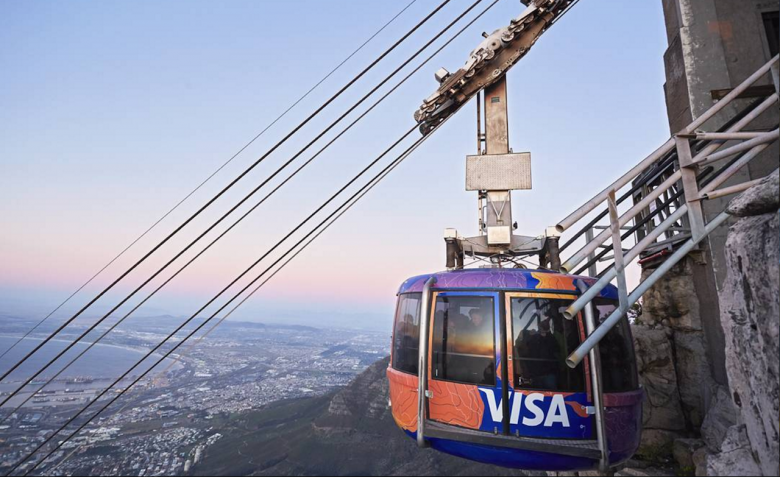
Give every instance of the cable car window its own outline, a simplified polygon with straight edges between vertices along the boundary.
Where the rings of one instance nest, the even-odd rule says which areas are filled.
[[[416,375],[418,371],[419,353],[419,332],[421,297],[421,293],[413,293],[411,294],[403,294],[399,296],[395,320],[393,351],[393,368],[399,371]]]
[[[599,344],[602,373],[603,392],[624,392],[638,389],[636,362],[628,320],[624,318],[613,328],[606,335]],[[597,326],[601,325],[617,307],[617,302],[606,299],[598,298],[594,300]]]
[[[580,344],[580,337],[577,321],[565,319],[563,312],[572,301],[566,300],[535,298],[511,298],[511,306],[513,334],[513,363],[515,383],[515,388],[551,391],[578,392],[586,390],[582,363],[574,369],[570,369],[565,363],[566,356]]]
[[[433,322],[432,363],[433,379],[480,385],[495,385],[495,363],[494,304],[492,297],[470,296],[437,296]]]

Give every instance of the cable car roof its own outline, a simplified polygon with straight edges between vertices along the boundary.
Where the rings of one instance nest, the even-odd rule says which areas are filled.
[[[571,275],[540,269],[535,270],[516,268],[477,268],[445,271],[421,275],[407,279],[399,288],[398,293],[421,292],[425,283],[430,277],[435,276],[437,280],[434,289],[478,289],[543,291],[562,293],[579,294],[576,283],[579,279],[589,286],[596,283],[597,279],[589,277]],[[607,285],[601,292],[599,296],[605,298],[614,299],[618,298],[617,288],[612,285]]]

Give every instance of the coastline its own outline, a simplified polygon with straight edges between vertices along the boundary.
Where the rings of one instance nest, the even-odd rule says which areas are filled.
[[[122,345],[110,343],[102,343],[102,342],[95,345],[97,347],[113,348],[140,354],[144,354],[150,350],[150,348],[137,347],[126,345]],[[18,335],[18,336],[0,333],[0,339],[5,338],[17,340],[23,337],[23,335]],[[72,340],[57,338],[50,340],[52,342],[66,343],[68,344],[72,343]],[[28,336],[23,340],[44,341],[44,338],[40,338]],[[91,342],[85,342],[81,342],[84,346],[88,346],[92,344]],[[156,352],[153,356],[161,357],[162,353]],[[172,360],[177,359],[172,356],[166,359]],[[6,351],[3,348],[0,352]]]

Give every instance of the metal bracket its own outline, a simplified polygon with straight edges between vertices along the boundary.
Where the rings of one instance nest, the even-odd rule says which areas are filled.
[[[624,313],[628,311],[628,294],[624,268],[624,260],[619,219],[616,202],[615,191],[611,190],[607,199],[609,211],[610,222],[612,234],[612,244],[615,268],[617,275],[619,298],[619,304],[620,308]]]
[[[697,176],[698,166],[694,163],[689,140],[678,135],[675,139],[685,199],[688,204],[688,217],[692,235],[695,240],[702,236],[704,228],[704,216],[698,186]]]

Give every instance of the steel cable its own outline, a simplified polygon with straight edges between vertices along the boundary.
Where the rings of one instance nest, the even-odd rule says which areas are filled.
[[[20,403],[4,418],[0,422],[2,424],[34,397],[36,393],[47,387],[74,363],[84,355],[144,304],[159,291],[223,237],[265,201],[314,160],[322,152],[395,91],[425,65],[501,0],[495,0],[481,12],[414,69],[335,137],[282,182],[231,225],[188,262],[114,324],[104,332],[86,348],[83,350],[40,387]],[[21,391],[20,387],[5,400],[7,401]],[[36,375],[29,379],[35,379]]]
[[[63,445],[76,435],[148,374],[199,331],[256,282],[296,247],[309,237],[343,209],[339,217],[362,197],[401,162],[433,134],[429,134],[420,138],[415,142],[336,209],[310,232],[248,284],[202,323],[157,360],[154,364],[121,391],[66,438],[58,443],[52,450],[23,475],[28,475],[47,459]],[[6,475],[10,475],[69,425],[117,384],[127,377],[133,369],[154,354],[157,350],[190,322],[213,301],[213,299],[203,307],[140,360],[130,369],[105,390],[97,396],[86,406],[73,416],[26,457],[12,468]],[[351,184],[417,128],[417,125],[406,133],[368,166],[351,180],[327,201],[318,210],[322,208]],[[247,272],[257,264],[258,260],[222,291],[227,290]],[[234,308],[229,313],[234,311],[258,290],[258,286]],[[453,115],[451,115],[434,128],[433,132],[443,125]],[[348,206],[357,196],[361,196]]]
[[[478,0],[430,40],[411,57],[389,75],[376,86],[303,148],[234,206],[162,267],[126,297],[99,320],[93,324],[69,345],[37,372],[0,403],[0,408],[4,405],[15,395],[73,347],[152,280],[180,257],[202,238],[245,202],[324,135],[401,70],[429,46],[480,3],[485,0]],[[39,349],[75,319],[93,303],[151,254],[186,224],[184,224],[132,267],[97,297],[83,308],[57,331],[40,344],[24,358],[2,376],[0,376],[1,381],[28,359]],[[212,201],[225,191],[241,178],[240,176],[218,194]],[[209,205],[209,202],[187,221],[192,219]]]
[[[98,300],[134,270],[200,214],[278,148],[336,99],[417,30],[446,5],[452,0],[445,0],[370,64],[299,124],[283,138],[213,197],[165,238],[91,300],[74,315],[63,323],[51,334],[1,376],[0,381],[6,378],[52,339],[79,317],[82,313]]]
[[[115,386],[126,378],[141,364],[156,353],[160,348],[191,322],[223,294],[248,273],[288,238],[358,179],[369,169],[414,132],[417,127],[416,125],[405,133],[365,168],[313,212],[302,222],[292,230],[233,280],[203,306],[180,325],[161,342],[148,352],[129,369],[99,394],[89,403],[67,421],[26,457],[12,467],[6,475],[10,475],[36,453],[99,400]],[[184,339],[178,343],[145,372],[120,392],[105,406],[84,423],[73,435],[77,433],[108,406],[144,377],[149,370],[153,369],[162,362],[183,343],[202,328],[248,288],[263,276],[261,274],[247,285],[229,301],[221,306],[218,310],[196,328]],[[43,459],[39,463],[48,458],[48,455]],[[420,142],[425,137],[416,140]],[[31,472],[35,466],[26,472]],[[348,201],[355,197],[356,193]],[[271,265],[275,265],[278,261]]]
[[[4,357],[39,328],[55,313],[66,304],[77,294],[94,280],[103,272],[172,213],[176,210],[238,156],[292,110],[296,106],[313,92],[317,88],[337,71],[348,61],[390,25],[418,0],[413,0],[373,34],[306,92],[242,147],[176,204],[135,239],[55,308],[8,348],[0,354],[0,360]]]

